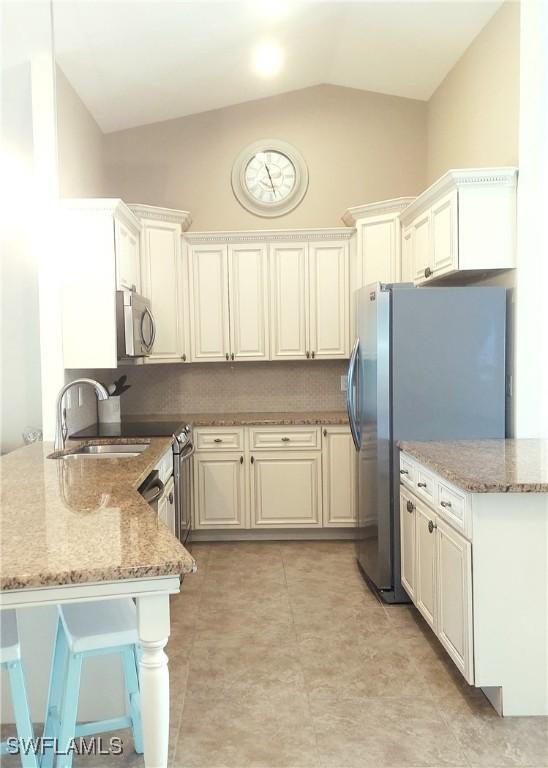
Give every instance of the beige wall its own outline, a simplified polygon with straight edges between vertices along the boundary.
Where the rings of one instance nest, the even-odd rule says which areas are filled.
[[[328,85],[321,85],[281,95],[182,118],[105,135],[107,194],[129,200],[191,210],[194,229],[316,227],[341,225],[340,217],[348,206],[397,196],[417,194],[425,186],[426,148],[426,106],[424,102]],[[309,167],[310,183],[306,197],[297,209],[280,218],[266,219],[252,215],[239,205],[232,192],[230,178],[233,161],[243,147],[259,138],[279,138],[294,144],[302,153]]]
[[[58,66],[56,73],[57,123],[59,178],[60,196],[64,198],[73,197],[100,197],[105,196],[103,153],[103,135],[95,121]]]
[[[432,96],[428,104],[428,132],[427,175],[429,184],[450,168],[498,165],[518,165],[519,67],[519,2],[506,2],[475,39]]]

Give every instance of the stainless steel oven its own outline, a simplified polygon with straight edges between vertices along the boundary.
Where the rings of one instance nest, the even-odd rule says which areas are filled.
[[[132,291],[122,290],[116,292],[116,311],[118,359],[133,358],[148,356],[152,352],[156,334],[156,327],[150,301],[146,298]]]
[[[173,469],[175,500],[175,534],[184,545],[189,535],[191,526],[192,459],[195,449],[191,426],[187,425],[183,430],[173,436]]]

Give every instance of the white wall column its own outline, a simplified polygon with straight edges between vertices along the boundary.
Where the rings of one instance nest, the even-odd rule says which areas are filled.
[[[521,0],[520,62],[519,175],[515,347],[514,413],[513,433],[516,438],[548,437],[548,301],[546,293],[548,282],[548,230],[546,223],[548,192],[548,4],[543,0]]]

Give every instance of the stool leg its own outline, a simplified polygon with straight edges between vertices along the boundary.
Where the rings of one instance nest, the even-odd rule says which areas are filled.
[[[138,677],[138,664],[136,654],[136,648],[133,646],[125,649],[122,654],[126,689],[129,701],[129,710],[132,723],[132,728],[135,752],[139,754],[143,753],[141,716],[140,703],[140,697]]]
[[[8,664],[8,671],[18,738],[20,741],[21,753],[20,751],[22,768],[37,768],[38,762],[35,752],[32,751],[32,744],[29,742],[34,741],[34,734],[30,714],[22,666],[20,660]]]
[[[58,747],[60,752],[66,751],[75,735],[82,663],[82,655],[78,653],[74,654],[69,654],[66,682],[61,713],[61,720],[59,732]],[[73,754],[71,750],[67,755],[60,754],[57,759],[57,768],[70,768],[72,764]]]
[[[47,739],[55,739],[59,734],[60,713],[65,679],[65,670],[68,649],[66,639],[61,620],[58,619],[56,636],[54,646],[50,677],[46,712],[43,736],[44,751],[41,761],[41,768],[49,768],[53,765],[54,749]]]

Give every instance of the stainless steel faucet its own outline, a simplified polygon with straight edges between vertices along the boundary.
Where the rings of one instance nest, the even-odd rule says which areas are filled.
[[[61,389],[57,397],[56,410],[57,416],[54,449],[56,451],[61,451],[65,449],[65,443],[67,436],[68,430],[66,422],[66,412],[63,406],[63,398],[67,391],[75,385],[88,384],[94,387],[98,400],[106,400],[109,396],[107,391],[104,386],[95,380],[87,378],[79,378],[67,384]]]

